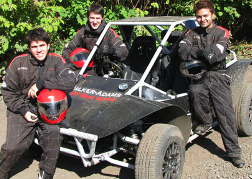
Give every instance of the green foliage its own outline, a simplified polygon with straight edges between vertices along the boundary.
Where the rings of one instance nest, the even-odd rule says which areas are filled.
[[[193,13],[193,8],[194,0],[185,1],[181,0],[169,0],[171,1],[166,1],[166,6],[168,10],[167,13],[168,15],[185,16],[191,16],[195,15]]]
[[[48,3],[29,0],[2,0],[0,3],[0,15],[1,13],[0,20],[0,26],[1,40],[2,44],[0,48],[0,57],[4,59],[8,58],[7,61],[14,57],[14,56],[27,50],[28,46],[24,43],[24,39],[27,32],[31,29],[38,27],[43,27],[50,35],[51,39],[53,39],[57,36],[57,32],[61,27],[64,22],[58,12],[63,10],[63,8],[56,6],[52,6]],[[8,55],[5,53],[8,52]]]
[[[0,59],[8,62],[17,55],[28,51],[28,46],[24,42],[24,38],[28,31],[36,27],[42,27],[50,34],[51,44],[51,51],[58,54],[61,54],[63,47],[74,35],[80,28],[84,26],[87,21],[87,8],[95,1],[77,0],[73,1],[63,0],[37,1],[39,0],[0,0],[0,35],[1,39],[0,52]],[[138,16],[144,16],[148,14],[148,11],[143,11],[137,8],[130,8],[121,4],[118,4],[109,9],[110,6],[104,6],[105,10],[105,18],[107,22],[113,20]],[[106,3],[111,5],[112,1],[104,1],[100,4]],[[126,0],[121,2],[127,2]]]
[[[252,59],[252,43],[248,43],[243,41],[244,42],[237,42],[232,44],[230,48],[231,48],[231,50],[235,51],[236,55],[241,59],[247,58],[248,59]]]
[[[42,27],[50,34],[51,42],[51,51],[60,54],[64,46],[80,28],[84,26],[87,21],[87,9],[93,2],[100,3],[105,9],[105,18],[107,22],[113,20],[138,16],[171,15],[181,16],[194,15],[193,10],[193,6],[196,0],[190,0],[186,1],[180,0],[168,0],[164,1],[158,0],[152,1],[136,0],[130,1],[124,0],[120,1],[116,0],[99,0],[95,1],[87,0],[77,0],[73,1],[63,0],[46,0],[42,1],[36,0],[1,0],[0,5],[0,35],[1,39],[0,52],[0,58],[9,61],[15,56],[26,51],[28,47],[24,42],[24,38],[28,30],[38,27]],[[214,0],[216,7],[216,20],[219,25],[222,25],[230,30],[234,38],[236,37],[244,39],[239,32],[240,31],[252,26],[252,18],[245,14],[251,14],[252,8],[252,2],[247,0]],[[238,22],[242,24],[241,26]]]

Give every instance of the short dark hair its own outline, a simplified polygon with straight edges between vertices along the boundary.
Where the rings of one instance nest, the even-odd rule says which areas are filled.
[[[101,14],[102,18],[104,17],[104,9],[101,5],[97,4],[91,4],[93,5],[89,6],[87,13],[87,17],[89,17],[89,14],[92,12],[97,14]]]
[[[211,0],[200,0],[195,4],[194,5],[194,13],[197,14],[195,13],[201,9],[206,8],[204,9],[209,9],[211,13],[214,13],[215,12],[214,5]]]
[[[50,42],[50,40],[48,35],[46,31],[42,28],[36,28],[32,30],[29,30],[26,36],[25,40],[29,47],[30,47],[30,43],[33,41],[45,41],[48,45]]]

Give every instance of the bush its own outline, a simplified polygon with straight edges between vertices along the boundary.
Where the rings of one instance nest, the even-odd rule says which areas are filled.
[[[28,50],[28,46],[24,42],[24,38],[28,31],[36,27],[42,27],[49,33],[51,41],[51,51],[55,53],[61,54],[63,47],[81,27],[86,23],[87,19],[86,15],[87,9],[94,1],[79,0],[75,1],[61,0],[41,1],[24,0],[2,0],[0,3],[0,30],[1,38],[0,55],[1,61],[10,61],[15,56]],[[147,15],[138,9],[130,9],[121,5],[117,5],[112,9],[105,7],[105,17],[107,21],[114,20],[121,18],[126,18],[139,15],[143,16]]]
[[[34,0],[2,0],[0,3],[0,32],[1,36],[0,57],[1,61],[9,61],[15,56],[26,51],[28,47],[24,42],[24,38],[28,30],[38,27],[42,27],[50,34],[51,42],[51,51],[60,54],[64,46],[81,27],[86,23],[87,19],[86,15],[88,6],[89,6],[95,1],[85,0],[77,0],[73,1],[63,0],[52,0],[48,1]],[[179,0],[168,0],[164,1],[158,0],[152,2],[141,0],[130,1],[124,0],[120,1],[114,0],[99,0],[94,2],[99,3],[105,7],[105,15],[106,21],[114,20],[136,16],[177,15],[193,15],[193,8],[194,0],[185,1]],[[216,20],[218,24],[230,29],[234,41],[239,40],[244,40],[251,41],[252,36],[249,30],[252,25],[252,18],[246,14],[252,14],[252,2],[247,0],[214,0],[216,7]]]

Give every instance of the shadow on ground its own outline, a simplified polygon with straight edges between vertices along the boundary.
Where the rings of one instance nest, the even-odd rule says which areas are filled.
[[[115,172],[107,172],[109,171],[104,172],[102,171],[106,168],[114,165],[105,161],[93,166],[88,167],[84,167],[84,166],[80,158],[75,157],[63,154],[60,154],[60,155],[57,162],[57,168],[59,168],[72,172],[76,173],[79,177],[80,178],[87,178],[92,175],[97,174],[105,178],[107,177],[111,177],[121,179],[134,179],[134,170],[127,168],[116,166],[113,167],[118,167],[119,173],[120,174],[112,174]],[[14,176],[18,173],[21,172],[27,168],[32,164],[33,160],[35,160],[39,161],[41,156],[42,150],[40,147],[33,144],[28,151],[23,154],[11,170],[10,177]],[[120,160],[120,161],[125,160],[129,161],[130,163],[134,163],[133,159],[128,157],[126,154],[120,153],[114,156],[114,158]]]
[[[186,145],[186,150],[188,150],[191,146],[196,145],[197,145],[207,150],[212,154],[218,156],[218,157],[224,159],[222,160],[228,161],[228,159],[225,151],[218,146],[216,145],[215,141],[212,140],[206,137],[209,135],[213,132],[212,130],[219,132],[219,130],[220,130],[218,126],[216,126],[205,134],[196,138],[193,142]]]

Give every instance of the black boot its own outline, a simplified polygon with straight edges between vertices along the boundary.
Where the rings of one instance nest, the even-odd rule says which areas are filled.
[[[245,164],[245,161],[240,157],[234,157],[230,158],[233,165],[238,168],[242,168]]]

